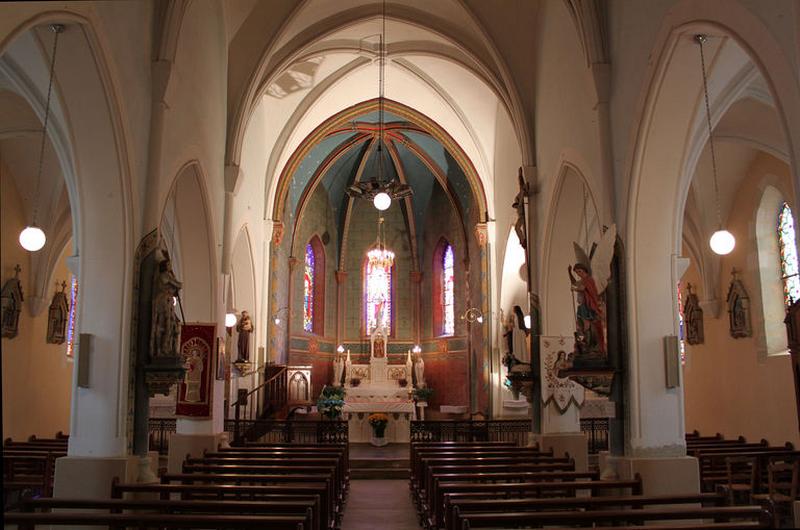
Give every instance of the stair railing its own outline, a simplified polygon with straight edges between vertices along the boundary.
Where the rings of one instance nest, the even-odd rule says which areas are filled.
[[[286,405],[288,398],[287,366],[268,365],[267,369],[272,369],[273,373],[261,384],[252,390],[238,389],[237,398],[234,404],[234,419],[235,423],[234,436],[234,443],[239,443],[244,439],[246,431],[244,424],[253,425],[257,419],[263,418],[272,412],[280,410]]]

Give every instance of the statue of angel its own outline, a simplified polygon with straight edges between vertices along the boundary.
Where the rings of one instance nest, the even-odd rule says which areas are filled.
[[[613,224],[610,228],[606,228],[599,242],[593,245],[589,255],[576,243],[573,243],[577,261],[574,266],[568,266],[568,273],[571,284],[571,290],[577,294],[576,323],[576,352],[606,355],[605,324],[605,302],[603,296],[611,275],[611,262],[613,258],[617,227]]]

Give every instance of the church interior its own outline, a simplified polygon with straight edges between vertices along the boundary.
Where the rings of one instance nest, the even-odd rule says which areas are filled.
[[[8,526],[127,526],[144,517],[156,528],[517,528],[639,524],[655,521],[677,528],[800,527],[800,261],[796,226],[800,193],[800,4],[795,0],[145,0],[0,3],[0,174],[4,516]]]

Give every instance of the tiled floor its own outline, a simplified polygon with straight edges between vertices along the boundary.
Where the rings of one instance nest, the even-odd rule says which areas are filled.
[[[352,480],[350,484],[350,490],[344,512],[341,530],[419,530],[415,508],[410,497],[409,485],[407,480]]]

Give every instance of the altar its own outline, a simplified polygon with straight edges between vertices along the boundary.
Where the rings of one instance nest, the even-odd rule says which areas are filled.
[[[389,364],[385,354],[387,334],[383,328],[377,328],[373,333],[370,340],[370,364],[352,364],[349,350],[345,361],[338,357],[334,363],[334,385],[341,384],[341,376],[344,375],[344,385],[346,389],[343,417],[348,422],[349,440],[356,443],[370,442],[373,436],[373,429],[368,419],[372,413],[385,413],[389,420],[384,433],[387,443],[408,443],[410,439],[410,422],[416,419],[416,410],[412,395],[412,377],[413,364],[410,350],[405,364]],[[405,386],[400,386],[400,381],[405,381]],[[354,379],[359,384],[353,385]]]

